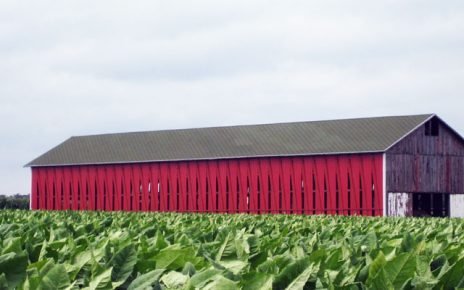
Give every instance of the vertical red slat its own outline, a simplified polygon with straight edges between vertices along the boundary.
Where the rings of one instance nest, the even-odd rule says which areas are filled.
[[[160,196],[160,211],[165,212],[163,211],[168,211],[168,200],[169,194],[168,196],[169,178],[169,167],[167,163],[160,163],[160,188],[159,192]]]
[[[280,213],[281,211],[280,195],[281,187],[280,183],[281,173],[281,163],[280,159],[273,158],[270,160],[271,178],[271,212],[274,213]]]
[[[266,158],[262,158],[259,160],[260,172],[260,205],[259,209],[261,213],[268,213],[270,208],[269,206],[270,200],[270,195],[269,176],[270,172],[269,171],[269,160]]]
[[[63,180],[64,184],[64,198],[63,209],[66,210],[70,210],[71,208],[71,201],[72,197],[71,195],[72,189],[71,191],[72,181],[72,176],[70,167],[64,167],[63,170],[64,176]]]
[[[122,176],[123,174],[122,169],[120,165],[112,165],[109,169],[106,175],[108,182],[107,181],[108,186],[111,190],[112,201],[111,206],[111,210],[117,211],[121,210],[121,192],[123,189],[123,180]],[[99,210],[103,209],[103,200],[100,196],[100,192],[97,195],[97,209]]]
[[[178,198],[179,208],[178,210],[181,212],[186,212],[187,210],[188,196],[187,186],[188,180],[188,169],[187,162],[180,162],[179,165],[179,194]]]
[[[230,190],[230,184],[228,188],[227,187],[228,170],[228,165],[227,161],[218,161],[219,183],[218,205],[218,211],[222,213],[226,212],[227,210],[228,189]]]
[[[132,210],[135,211],[140,211],[141,201],[142,195],[141,193],[143,185],[142,184],[142,175],[141,168],[139,164],[133,164],[132,166],[131,164],[132,170],[133,185],[132,204]]]
[[[250,178],[249,176],[250,182],[249,207],[251,213],[258,213],[259,205],[259,196],[257,195],[261,194],[262,188],[261,182],[260,178],[259,161],[256,159],[251,159],[249,162],[250,168],[249,166]],[[258,184],[261,187],[261,188],[258,188]]]
[[[142,192],[141,200],[142,202],[140,210],[144,211],[148,211],[149,209],[149,189],[151,189],[152,188],[148,188],[151,186],[150,181],[151,176],[150,167],[148,164],[144,164],[139,168],[141,168]]]
[[[114,201],[115,201],[116,186],[114,169],[114,165],[108,165],[110,166],[105,166],[105,181],[106,193],[106,197],[108,200],[108,206],[107,210],[114,211],[115,209],[115,205]]]
[[[325,158],[323,157],[316,157],[315,160],[315,164],[316,186],[316,214],[325,214],[326,212],[325,202],[326,179],[325,172],[326,174],[326,169]]]
[[[362,172],[363,192],[362,207],[364,208],[363,215],[369,216],[373,215],[372,197],[373,183],[372,185],[373,169],[373,155],[363,155],[362,160]]]
[[[303,160],[299,157],[297,158],[293,158],[294,185],[293,190],[294,194],[293,203],[292,207],[293,207],[295,213],[300,214],[304,213],[303,212],[303,203],[302,188],[303,178],[302,174],[303,166]]]
[[[30,199],[31,197],[30,203],[30,207],[32,210],[36,210],[38,207],[38,195],[37,197],[38,191],[38,182],[37,169],[33,168],[31,168],[31,194]]]
[[[54,168],[49,167],[49,168],[46,169],[47,175],[47,209],[50,210],[54,210],[54,189],[55,179]]]
[[[374,183],[375,195],[374,199],[375,205],[375,215],[378,216],[382,216],[385,209],[383,209],[383,155],[379,154],[374,156]]]
[[[75,210],[79,210],[80,186],[79,181],[80,183],[80,180],[79,167],[74,166],[71,170],[72,180],[72,209]]]
[[[100,202],[101,210],[113,211],[116,210],[116,206],[115,202],[116,200],[118,184],[117,185],[116,171],[116,167],[113,165],[108,165],[110,166],[100,167],[97,173],[99,178],[98,185],[99,193],[97,193],[97,197]],[[119,184],[119,188],[121,188],[121,181]]]
[[[63,180],[62,171],[62,167],[54,167],[54,177],[55,175],[54,182],[55,190],[54,205],[54,209],[57,210],[61,210],[62,208],[62,203],[63,199],[62,194],[62,184]]]
[[[151,164],[151,200],[150,198],[151,205],[150,210],[155,211],[159,211],[160,209],[160,197],[159,192],[160,186],[159,188],[160,182],[160,168],[158,163],[155,163]]]
[[[281,207],[282,205],[282,211],[285,213],[291,213],[292,211],[291,200],[293,197],[293,192],[291,192],[291,188],[294,182],[293,183],[293,179],[292,160],[289,158],[283,158],[282,161],[282,202]]]
[[[39,189],[39,208],[42,210],[46,210],[46,198],[47,194],[46,189],[46,179],[47,177],[46,172],[46,168],[40,168],[38,169]]]
[[[209,184],[208,186],[209,190],[208,195],[209,193],[208,200],[208,212],[217,212],[217,161],[213,160],[208,162],[208,180]]]
[[[178,206],[177,202],[178,198],[178,163],[176,162],[172,162],[169,165],[169,211],[178,211]]]
[[[88,175],[89,173],[89,196],[88,209],[91,210],[95,210],[96,208],[96,196],[97,186],[96,184],[99,179],[97,175],[97,171],[95,166],[89,166]]]
[[[228,162],[229,166],[229,198],[228,209],[227,209],[229,213],[237,213],[238,211],[238,189],[237,187],[239,174],[238,161],[234,160],[231,160]]]
[[[115,182],[114,186],[115,186],[114,206],[114,210],[119,211],[124,209],[123,204],[124,206],[124,187],[125,189],[124,182],[125,184],[123,166],[121,165],[116,165],[115,168]]]
[[[339,181],[339,177],[337,157],[333,156],[327,156],[327,180],[328,186],[327,199],[328,197],[327,205],[329,209],[328,214],[332,215],[337,214],[339,209],[337,206],[337,178]]]
[[[304,173],[304,213],[307,214],[314,214],[314,210],[315,202],[313,196],[313,190],[314,186],[313,179],[314,172],[313,159],[312,157],[306,157],[303,159]]]
[[[361,191],[360,185],[361,171],[361,165],[360,158],[357,156],[353,156],[350,161],[351,165],[351,175],[350,173],[351,192],[350,196],[351,200],[351,214],[354,215],[361,215],[360,191]]]
[[[206,212],[207,210],[207,162],[201,161],[199,161],[197,165],[198,165],[198,181],[199,185],[198,204],[198,211],[201,212]]]
[[[132,203],[133,186],[132,173],[132,169],[130,165],[123,165],[123,171],[124,187],[123,196],[122,201],[123,199],[123,204],[122,206],[124,211],[130,211],[132,210],[132,206],[131,201]]]
[[[97,177],[97,186],[95,194],[96,196],[96,200],[95,209],[99,211],[101,211],[105,209],[105,198],[104,196],[105,192],[104,183],[108,184],[108,179],[102,178],[102,173],[105,169],[105,167],[109,170],[109,169],[113,166],[109,165],[108,166],[97,166],[94,173]],[[105,189],[108,191],[108,188]],[[109,174],[106,175],[110,175],[110,172]]]
[[[249,203],[249,167],[248,160],[244,159],[243,159],[239,161],[239,195],[238,193],[239,201],[239,212],[243,213],[248,212],[249,208],[248,209]]]
[[[341,157],[338,162],[339,178],[339,212],[343,215],[348,215],[349,211],[348,188],[348,167],[349,165],[347,157]]]
[[[188,187],[188,196],[189,200],[188,205],[188,211],[190,212],[194,212],[198,211],[198,189],[197,185],[198,181],[198,176],[197,163],[194,161],[190,161],[192,162],[188,162],[188,180],[189,178]]]
[[[88,166],[80,166],[81,180],[81,205],[80,209],[85,210],[89,210],[89,181]]]

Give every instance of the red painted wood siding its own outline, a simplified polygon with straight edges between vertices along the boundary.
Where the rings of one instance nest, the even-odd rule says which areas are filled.
[[[170,162],[138,164],[43,167],[32,168],[32,208],[47,210],[114,210],[137,211],[173,211],[177,212],[260,213],[353,215],[382,216],[383,193],[382,166],[383,159],[381,154],[364,154],[362,155],[348,155],[309,157],[255,158],[235,160]]]

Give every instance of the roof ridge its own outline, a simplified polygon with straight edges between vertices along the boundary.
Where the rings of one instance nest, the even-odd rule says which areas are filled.
[[[263,126],[282,125],[303,124],[310,123],[320,123],[340,121],[354,121],[359,120],[391,118],[410,117],[428,116],[429,117],[436,115],[431,113],[429,114],[424,114],[402,115],[383,116],[365,117],[348,118],[336,119],[314,120],[306,121],[292,121],[286,122],[264,123],[251,124],[233,125],[213,126],[199,127],[183,128],[165,129],[155,130],[133,131],[119,132],[98,134],[78,135],[71,136],[70,138],[92,137],[97,136],[106,136],[126,134],[139,134],[157,132],[163,132],[186,131],[191,130],[214,129],[230,128],[247,127]]]

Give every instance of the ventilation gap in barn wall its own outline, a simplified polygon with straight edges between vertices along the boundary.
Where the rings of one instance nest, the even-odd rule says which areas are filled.
[[[121,210],[125,208],[124,205],[124,193],[125,195],[124,186],[124,182],[121,178],[121,184],[120,189],[119,200],[120,204],[119,205],[119,210]]]
[[[268,175],[268,181],[267,179],[268,185],[268,192],[266,193],[267,195],[267,207],[269,211],[270,212],[272,213],[271,203],[272,189],[271,177],[272,176]]]
[[[175,210],[178,211],[179,211],[179,187],[180,189],[179,179],[176,179],[176,199],[175,197],[176,203]]]
[[[257,213],[261,213],[261,190],[260,179],[258,175],[257,178],[257,206],[256,204],[257,208]]]
[[[294,200],[294,196],[292,180],[292,176],[290,174],[289,179],[289,194],[290,204],[290,208],[288,209],[290,213],[294,213],[294,203],[293,205]]]
[[[97,183],[96,178],[94,184],[94,188],[93,205],[94,203],[93,208],[94,210],[97,209],[97,198],[99,194],[97,186]]]
[[[73,183],[69,182],[69,202],[68,209],[72,209],[73,201],[73,197],[72,184]]]
[[[115,208],[116,192],[116,185],[114,181],[113,180],[110,184],[111,190],[111,194],[113,198],[111,198],[111,202],[109,211],[110,210],[113,210],[114,212]],[[104,204],[106,205],[107,201],[106,203],[106,200]],[[105,185],[106,187],[106,184]]]
[[[77,201],[77,206],[78,210],[81,210],[82,209],[81,204],[81,187],[80,183],[78,183],[78,187],[77,192],[78,196]]]
[[[130,197],[129,195],[130,201],[130,210],[133,211],[134,209],[134,199],[133,201],[134,196],[134,192],[133,183],[131,179],[130,182]]]
[[[56,208],[56,192],[55,183],[53,183],[52,188],[52,207],[51,209],[55,210]]]
[[[142,204],[143,192],[143,185],[141,180],[138,182],[140,182],[139,191],[138,197],[139,201],[138,206],[139,208],[137,209],[142,210],[144,208]]]
[[[282,199],[282,183],[280,175],[278,179],[279,183],[278,182],[279,186],[279,208],[278,212],[281,213],[282,213],[283,200]]]
[[[372,191],[371,192],[372,196],[371,201],[372,199],[371,208],[372,206],[372,211],[371,215],[374,216],[375,216],[376,207],[375,209],[376,201],[375,186],[374,181],[374,177],[372,173],[371,176]]]
[[[352,206],[351,195],[351,182],[350,175],[348,172],[347,179],[348,177],[347,184],[347,204],[348,206],[347,213],[349,216],[352,215],[352,211],[351,210]]]
[[[205,203],[206,211],[210,210],[209,209],[209,181],[207,176],[206,178],[206,187],[205,185],[206,199]]]
[[[186,199],[185,202],[186,208],[184,210],[190,209],[189,208],[190,191],[189,184],[189,178],[187,177],[186,176],[185,183],[186,181],[185,186],[185,193],[184,198]]]
[[[226,206],[225,211],[228,212],[229,212],[229,178],[227,175],[225,179],[226,184],[225,185],[226,189],[225,198],[225,204]]]
[[[105,181],[105,183],[103,183],[103,192],[101,193],[103,197],[103,204],[101,205],[104,210],[114,210],[114,207],[110,208],[108,208],[108,196],[109,194],[107,186]]]
[[[305,184],[302,176],[301,183],[301,203],[302,201],[301,208],[301,214],[305,214],[306,212],[305,194],[306,189],[305,188]]]
[[[171,183],[169,178],[166,182],[166,202],[167,202],[165,210],[168,211],[171,209],[170,204],[170,200],[171,200],[170,196],[171,192]]]
[[[195,178],[195,210],[198,211],[199,207],[199,195],[198,193],[199,189],[199,185],[198,178]]]
[[[364,212],[363,199],[363,193],[364,189],[363,188],[362,178],[360,175],[359,180],[359,201],[360,209],[360,213],[362,216]]]
[[[316,183],[316,177],[314,173],[312,175],[312,181],[313,186],[312,191],[312,209],[312,214],[316,214],[316,190],[317,192]]]
[[[340,213],[340,196],[339,183],[338,176],[336,173],[335,178],[335,189],[336,207],[336,211],[335,211],[338,216]]]
[[[219,182],[217,176],[216,178],[216,183],[215,198],[216,196],[215,201],[216,201],[215,204],[215,212],[218,212],[219,204]]]
[[[250,211],[250,181],[248,176],[247,175],[246,186],[246,212],[249,213]]]
[[[240,212],[240,185],[239,178],[237,175],[236,182],[236,211],[239,212]]]
[[[61,182],[60,191],[61,189],[60,198],[61,196],[60,201],[61,202],[60,209],[63,210],[64,208],[64,188],[65,186],[63,182]]]
[[[324,185],[323,183],[324,189],[324,214],[327,215],[328,211],[328,197],[327,180],[325,175],[324,177]]]

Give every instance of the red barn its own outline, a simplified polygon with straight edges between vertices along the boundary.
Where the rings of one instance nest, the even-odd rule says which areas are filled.
[[[464,139],[436,115],[421,115],[238,126],[125,133],[72,137],[26,165],[32,168],[31,209],[57,210],[159,211],[231,213],[280,213],[377,216],[388,215],[411,216],[458,216],[464,214]]]

